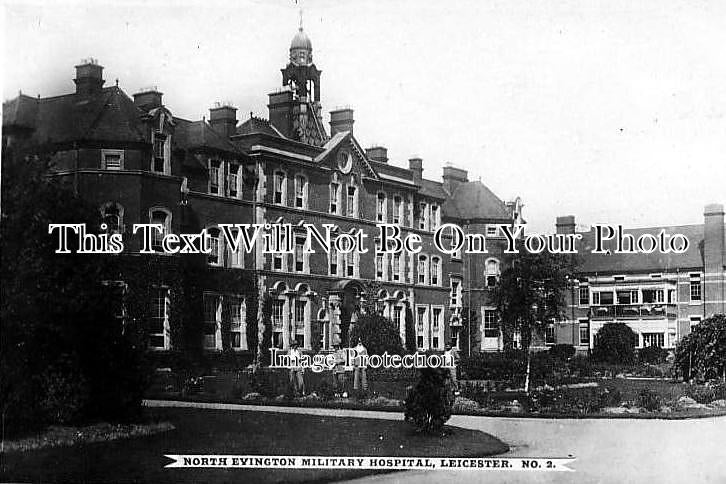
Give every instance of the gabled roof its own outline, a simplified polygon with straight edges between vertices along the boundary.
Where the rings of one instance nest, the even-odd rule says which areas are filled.
[[[238,153],[237,148],[225,137],[217,132],[206,120],[192,121],[185,120],[181,118],[174,118],[177,124],[174,133],[174,138],[177,147],[188,150],[203,148]]]
[[[580,256],[580,262],[579,271],[585,273],[612,273],[672,271],[680,268],[684,269],[702,267],[704,263],[703,254],[704,228],[703,224],[676,226],[624,229],[625,233],[631,234],[636,240],[642,235],[648,233],[657,236],[662,229],[669,235],[682,234],[689,240],[689,248],[682,254],[671,253],[665,254],[657,250],[650,254],[641,253],[629,254],[592,254],[595,244],[595,229],[585,232],[581,232],[582,238],[578,244],[578,252]],[[612,251],[616,241],[604,241],[604,247]]]
[[[442,208],[444,216],[465,220],[511,220],[512,216],[505,204],[487,187],[479,181],[473,182],[464,182],[458,185],[444,203]]]
[[[144,131],[141,127],[141,111],[134,105],[132,100],[116,86],[101,89],[98,93],[87,95],[74,93],[60,96],[35,99],[23,95],[3,105],[3,127],[15,126],[33,129],[32,139],[35,144],[61,143],[79,140],[94,140],[132,142],[145,141]]]

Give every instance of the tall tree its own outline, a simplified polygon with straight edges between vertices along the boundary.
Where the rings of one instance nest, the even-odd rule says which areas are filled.
[[[513,256],[508,262],[507,268],[502,274],[493,295],[500,315],[505,348],[513,349],[514,333],[520,333],[522,348],[528,353],[526,386],[528,391],[529,374],[531,363],[530,347],[535,336],[543,333],[546,326],[550,321],[560,319],[564,316],[565,302],[565,292],[572,279],[576,261],[573,257],[545,252],[538,254],[523,252]]]

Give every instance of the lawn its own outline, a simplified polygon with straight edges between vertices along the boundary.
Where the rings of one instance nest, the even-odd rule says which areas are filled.
[[[168,461],[163,454],[217,454],[422,456],[481,456],[499,454],[507,451],[507,445],[486,433],[447,426],[449,434],[444,438],[417,434],[407,423],[397,421],[254,412],[183,409],[149,409],[149,418],[171,421],[176,429],[162,434],[128,440],[25,452],[6,453],[2,458],[2,481],[65,482],[142,482],[167,483],[190,482],[322,482],[353,478],[372,473],[366,470],[164,469]]]

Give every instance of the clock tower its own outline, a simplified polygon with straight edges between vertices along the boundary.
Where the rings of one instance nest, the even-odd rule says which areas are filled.
[[[283,90],[270,94],[270,102],[268,106],[270,111],[270,121],[282,134],[291,139],[313,145],[321,146],[329,139],[323,125],[320,101],[320,79],[321,73],[313,62],[313,50],[311,41],[303,29],[302,22],[291,43],[289,51],[289,61],[286,67],[281,69]]]

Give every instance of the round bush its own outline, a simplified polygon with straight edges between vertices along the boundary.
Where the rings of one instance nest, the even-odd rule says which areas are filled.
[[[663,348],[655,346],[651,346],[642,348],[638,352],[638,358],[640,363],[660,364],[665,362],[668,355],[668,351]]]
[[[405,402],[405,420],[414,424],[419,431],[433,433],[440,433],[445,423],[451,416],[454,399],[449,370],[437,368],[421,368],[418,382],[409,392]]]
[[[549,352],[552,357],[558,360],[563,361],[567,361],[571,359],[575,355],[576,351],[574,346],[569,344],[556,344],[550,348]]]
[[[607,323],[598,331],[595,340],[595,346],[593,350],[593,358],[597,361],[616,364],[630,364],[634,362],[635,356],[634,348],[637,336],[630,327],[623,323]]]

